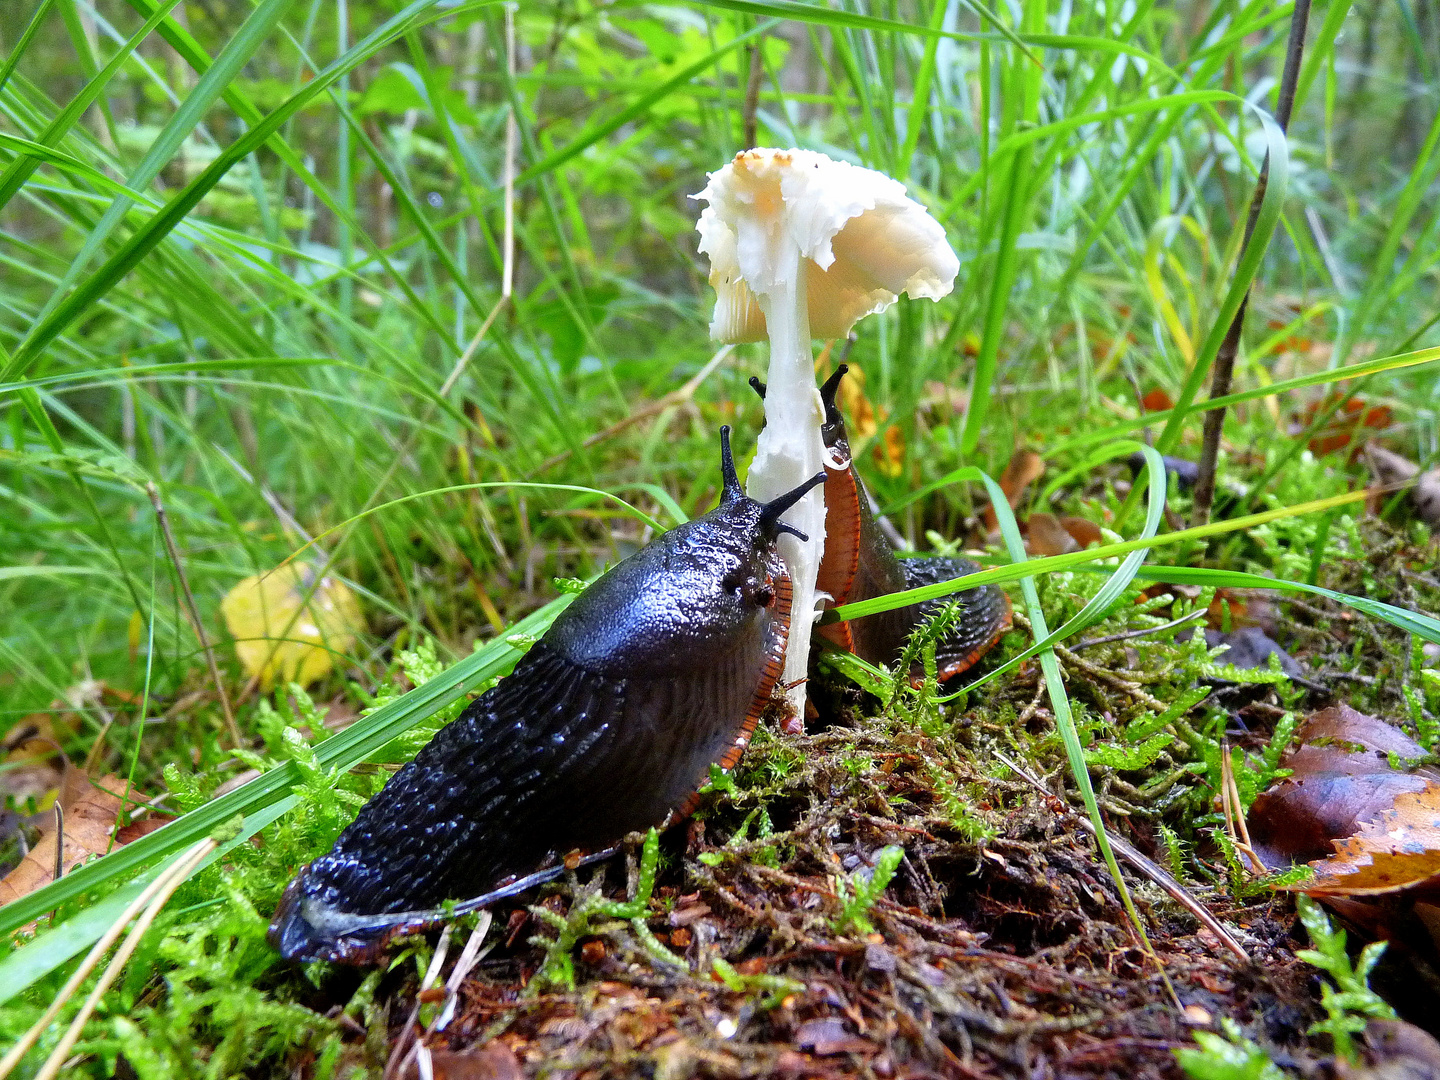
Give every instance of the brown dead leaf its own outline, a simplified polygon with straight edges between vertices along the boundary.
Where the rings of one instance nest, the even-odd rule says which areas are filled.
[[[20,718],[7,730],[0,745],[5,753],[5,761],[8,766],[22,761],[50,759],[60,753],[60,740],[73,731],[73,724],[66,721],[73,719],[73,715],[58,721],[62,730],[56,731],[57,719],[52,713],[33,713]]]
[[[1293,774],[1275,783],[1255,800],[1246,819],[1254,848],[1264,863],[1273,869],[1327,857],[1335,850],[1333,843],[1356,834],[1364,821],[1373,821],[1392,807],[1400,795],[1417,793],[1433,781],[1440,781],[1440,774],[1428,768],[1410,772],[1392,767],[1391,754],[1402,762],[1422,757],[1425,750],[1398,729],[1378,718],[1339,704],[1312,714],[1297,731],[1298,748],[1287,754],[1280,764]]]
[[[61,867],[63,873],[69,873],[75,866],[109,850],[111,846],[111,831],[124,804],[125,778],[111,775],[92,783],[80,769],[69,769],[67,773],[61,799],[64,816],[64,844]],[[40,841],[0,883],[0,907],[49,884],[54,878],[57,838],[52,822]]]
[[[1440,783],[1430,781],[1419,791],[1398,794],[1391,808],[1382,812],[1376,821],[1361,821],[1357,833],[1337,843],[1335,856],[1309,863],[1318,872],[1315,878],[1291,888],[1315,896],[1371,896],[1397,892],[1431,882],[1440,882]]]
[[[1306,772],[1333,770],[1370,773],[1393,769],[1388,759],[1391,754],[1402,760],[1413,760],[1425,756],[1425,750],[1401,730],[1379,718],[1362,713],[1345,704],[1339,704],[1318,711],[1310,715],[1297,731],[1298,748],[1285,757],[1284,767]]]
[[[1174,402],[1163,388],[1157,388],[1150,389],[1141,399],[1141,404],[1146,411],[1163,411],[1174,408]]]
[[[1360,397],[1350,397],[1327,422],[1312,435],[1308,445],[1312,454],[1319,457],[1350,446],[1362,429],[1379,430],[1389,427],[1394,417],[1388,405],[1369,405]],[[1333,407],[1342,397],[1337,391],[1311,402],[1291,427],[1296,434],[1308,428],[1322,412]]]
[[[522,1080],[524,1072],[513,1050],[501,1043],[493,1041],[480,1048],[457,1052],[436,1049],[431,1051],[432,1073],[436,1080]],[[418,1065],[412,1064],[405,1074],[408,1079],[420,1076]]]
[[[1371,442],[1365,445],[1366,461],[1376,484],[1382,488],[1396,488],[1414,482],[1410,498],[1420,519],[1432,528],[1440,528],[1440,469],[1431,469],[1422,474],[1418,464],[1401,455]],[[1381,492],[1376,492],[1371,507],[1372,512],[1377,512],[1389,498]]]
[[[153,813],[147,817],[118,829],[115,834],[117,844],[123,846],[159,829],[177,819],[175,815],[159,813]]]
[[[1013,510],[1018,506],[1028,486],[1044,474],[1046,466],[1040,455],[1033,450],[1017,450],[1009,461],[998,483]],[[998,528],[998,520],[993,506],[986,506],[983,516],[986,529],[991,532]]]
[[[1065,530],[1072,537],[1082,550],[1092,544],[1103,544],[1103,537],[1099,525],[1088,519],[1070,515],[1066,515],[1059,519],[1061,525]]]
[[[1281,633],[1285,625],[1282,613],[1272,597],[1263,590],[1227,588],[1221,588],[1216,590],[1207,612],[1206,626],[1213,629],[1226,630],[1247,626],[1257,626],[1272,636]]]
[[[1041,557],[1064,554],[1081,550],[1081,546],[1054,515],[1043,512],[1033,512],[1026,521],[1026,550],[1028,554]]]

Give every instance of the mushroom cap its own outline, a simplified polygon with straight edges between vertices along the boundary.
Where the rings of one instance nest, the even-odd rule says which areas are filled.
[[[892,305],[901,293],[938,300],[950,292],[960,265],[941,227],[922,205],[907,196],[904,185],[880,173],[812,151],[758,148],[743,152],[715,173],[697,198],[708,202],[698,221],[699,250],[711,258],[710,282],[718,294],[710,337],[727,343],[765,340],[767,324],[757,296],[776,289],[790,261],[783,257],[786,243],[798,248],[805,277],[812,337],[842,338],[859,318]]]

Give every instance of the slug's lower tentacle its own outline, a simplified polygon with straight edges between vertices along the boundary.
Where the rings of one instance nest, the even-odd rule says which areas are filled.
[[[446,902],[487,893],[576,851],[594,851],[685,808],[713,764],[734,765],[768,702],[782,666],[790,622],[791,585],[775,546],[780,514],[796,494],[762,505],[740,491],[723,428],[724,495],[717,510],[675,529],[602,576],[560,616],[511,673],[445,728],[368,803],[328,853],[304,868],[288,888],[271,926],[271,940],[287,958],[363,960],[390,934]]]

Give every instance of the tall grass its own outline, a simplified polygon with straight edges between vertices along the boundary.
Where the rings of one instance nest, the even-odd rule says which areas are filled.
[[[1224,459],[1221,478],[1255,484],[1306,448],[1285,429],[1306,398],[1365,361],[1364,395],[1392,406],[1399,446],[1427,461],[1438,453],[1433,357],[1385,358],[1435,345],[1440,221],[1436,48],[1397,6],[1337,0],[1315,12],[1288,141],[1268,118],[1292,9],[1262,0],[1213,3],[802,3],[729,0],[669,6],[521,6],[516,75],[508,74],[501,4],[466,2],[21,0],[5,28],[0,98],[0,727],[60,702],[79,722],[60,736],[78,760],[106,733],[101,763],[153,787],[166,760],[222,764],[219,715],[144,486],[157,484],[179,541],[184,570],[237,691],[243,687],[217,613],[224,592],[328,530],[319,552],[361,597],[368,631],[338,666],[373,686],[398,646],[432,636],[453,661],[551,599],[553,575],[587,576],[646,539],[646,528],[596,494],[518,486],[532,481],[617,492],[665,523],[709,507],[718,485],[713,430],[724,420],[753,435],[761,415],[744,382],[764,357],[741,351],[682,400],[623,424],[705,367],[709,298],[688,196],[741,145],[747,120],[762,144],[809,147],[895,174],[941,218],[963,263],[955,294],[937,304],[904,302],[863,324],[849,353],[879,422],[859,459],[882,504],[906,504],[898,520],[915,543],[929,526],[954,534],[984,489],[937,482],[974,466],[996,476],[1017,445],[1032,444],[1064,469],[1142,426],[1136,396],[1163,387],[1181,407],[1151,420],[1166,452],[1193,453],[1201,425],[1193,401],[1240,296],[1254,286],[1226,438],[1253,460]],[[501,301],[505,125],[513,114],[518,131],[515,295]],[[1265,213],[1246,258],[1237,257],[1250,193],[1266,150],[1273,160]],[[139,847],[131,864],[178,845]]]
[[[755,416],[740,382],[761,358],[744,355],[700,388],[695,405],[592,447],[583,440],[675,386],[705,361],[705,294],[686,195],[736,148],[750,64],[762,69],[756,122],[761,142],[812,146],[897,174],[941,215],[965,264],[955,296],[938,306],[905,303],[864,325],[853,351],[900,454],[874,481],[887,502],[964,463],[998,468],[1018,441],[1055,442],[1035,417],[1090,430],[1135,407],[1131,383],[1176,389],[1212,355],[1239,277],[1231,271],[1246,196],[1267,143],[1263,119],[1288,24],[1286,7],[1024,6],[984,13],[962,4],[849,12],[751,3],[603,13],[580,5],[520,13],[520,76],[506,80],[498,7],[419,2],[392,16],[376,5],[231,4],[176,20],[168,4],[87,4],[26,5],[37,17],[7,57],[3,89],[3,385],[7,566],[86,566],[100,575],[11,579],[4,644],[10,715],[48,706],[84,675],[133,687],[140,662],[126,635],[133,613],[154,624],[162,696],[192,670],[196,644],[179,611],[140,487],[155,479],[174,517],[197,591],[209,606],[239,577],[273,565],[299,541],[273,507],[287,505],[312,534],[373,504],[455,481],[521,479],[563,454],[541,478],[603,486],[658,481],[693,512],[712,489],[708,433],[721,415]],[[1290,153],[1275,202],[1277,242],[1264,247],[1251,348],[1280,325],[1335,350],[1241,358],[1247,384],[1408,347],[1433,305],[1437,116],[1432,90],[1391,80],[1384,58],[1434,63],[1389,8],[1352,13],[1350,40],[1331,45],[1345,8],[1335,5],[1312,37]],[[547,572],[589,572],[617,552],[604,519],[575,501],[498,491],[405,504],[346,533],[332,557],[365,594],[377,645],[397,633],[434,632],[457,656],[492,627],[468,586],[481,583],[507,618],[535,605]],[[517,295],[444,399],[436,394],[499,295],[501,129],[513,103],[521,129]],[[1436,439],[1427,372],[1391,385],[1422,456]],[[1427,131],[1380,157],[1357,109],[1418,117]],[[936,382],[971,392],[968,407],[922,412]],[[923,510],[934,521],[969,505],[962,490]],[[1165,447],[1196,424],[1181,410],[1170,418]],[[1024,38],[1024,51],[993,30],[996,22]]]

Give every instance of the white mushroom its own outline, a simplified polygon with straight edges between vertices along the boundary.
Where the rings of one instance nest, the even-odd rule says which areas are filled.
[[[699,250],[711,259],[710,281],[717,295],[710,336],[724,342],[770,341],[770,356],[765,403],[766,421],[747,480],[747,493],[762,501],[792,489],[827,463],[821,438],[823,411],[815,383],[810,339],[844,337],[859,318],[890,306],[901,293],[938,300],[950,292],[959,265],[941,227],[893,178],[810,151],[759,148],[743,152],[714,174],[698,197],[708,203],[698,222]],[[815,582],[824,542],[824,503],[819,489],[806,496],[786,516],[787,521],[809,537],[808,543],[783,535],[779,547],[792,575],[794,596],[784,682],[795,685],[789,699],[796,712],[803,711],[811,629],[819,610]]]

